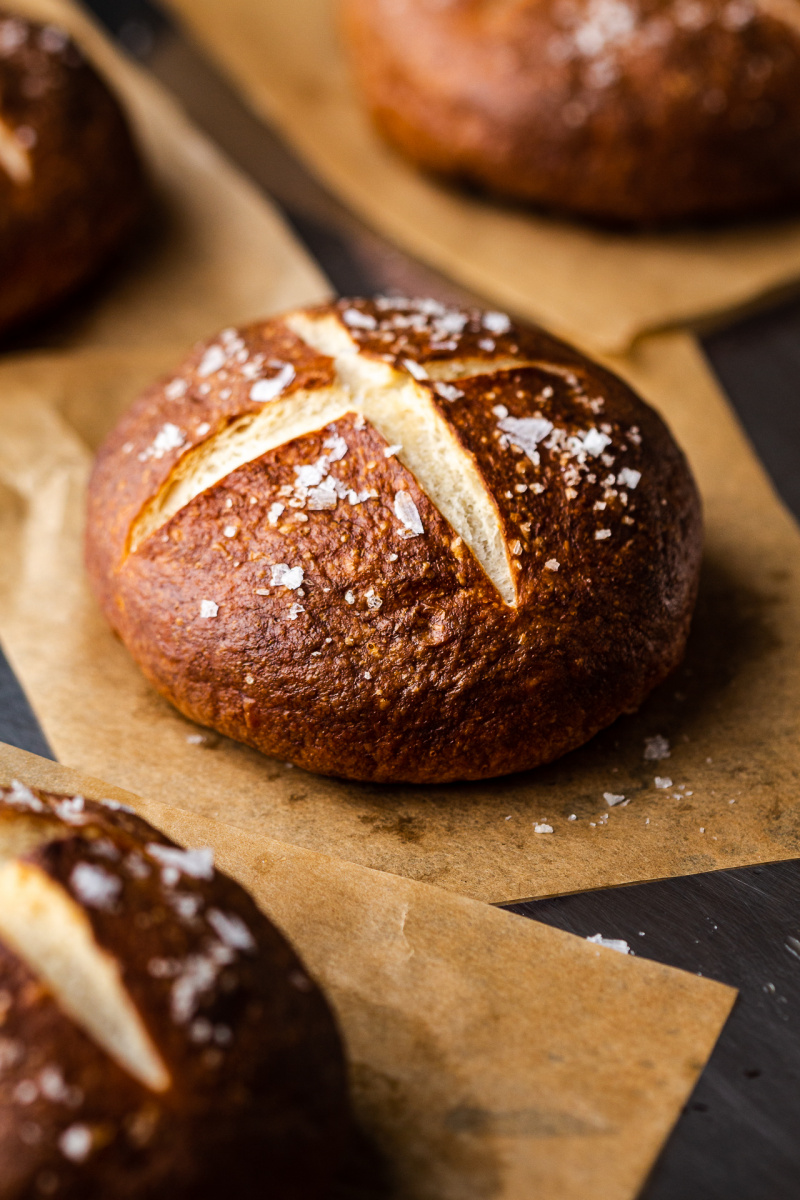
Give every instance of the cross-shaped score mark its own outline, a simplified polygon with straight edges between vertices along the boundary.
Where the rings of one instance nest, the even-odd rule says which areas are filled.
[[[196,496],[267,452],[304,435],[317,432],[348,414],[360,414],[385,440],[400,462],[412,473],[421,489],[475,556],[504,602],[511,607],[516,603],[516,589],[510,556],[496,504],[474,461],[432,399],[430,386],[446,396],[445,387],[457,393],[456,381],[518,367],[538,366],[555,375],[567,374],[566,368],[515,358],[438,361],[422,367],[409,361],[406,371],[363,354],[340,319],[331,314],[320,317],[295,314],[286,319],[288,326],[312,348],[334,359],[336,382],[332,385],[274,397],[261,412],[245,414],[183,455],[154,499],[140,512],[131,530],[128,549],[133,552]]]

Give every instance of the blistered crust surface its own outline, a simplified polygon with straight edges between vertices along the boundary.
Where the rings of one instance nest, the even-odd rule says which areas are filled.
[[[800,4],[795,0],[536,0],[512,5],[496,0],[456,0],[445,5],[416,0],[342,0],[343,25],[357,81],[380,129],[396,146],[424,167],[469,179],[491,189],[553,208],[606,220],[645,224],[713,217],[732,217],[796,207],[800,202]]]
[[[119,246],[141,215],[146,197],[141,165],[125,118],[115,98],[63,29],[0,12],[0,331],[38,314],[96,272]]]
[[[331,386],[336,364],[291,339],[280,321],[223,336],[238,347],[216,374],[198,375],[198,364],[219,359],[224,339],[199,347],[174,378],[151,390],[129,413],[99,456],[91,489],[86,561],[106,614],[152,682],[188,716],[267,752],[317,771],[365,779],[434,781],[482,777],[531,767],[561,755],[637,704],[681,659],[695,595],[701,536],[698,498],[687,465],[660,418],[615,377],[539,331],[515,327],[504,314],[450,311],[431,301],[344,302],[309,314],[314,322],[335,316],[361,355],[411,375],[473,464],[492,503],[514,583],[513,602],[501,594],[481,563],[403,462],[403,446],[389,444],[355,408],[327,426],[270,449],[195,496],[131,553],[126,539],[137,514],[180,467],[182,454],[238,417],[235,388],[257,389],[259,369],[272,380],[288,361],[296,369],[287,390]],[[177,430],[172,448],[156,459],[150,450],[166,421]],[[243,383],[237,381],[255,354],[263,365]]]
[[[117,958],[125,985],[170,1073],[170,1086],[159,1091],[142,1085],[65,1013],[63,1000],[0,939],[0,1198],[51,1196],[80,1200],[114,1197],[216,1198],[226,1186],[242,1197],[261,1197],[266,1176],[281,1196],[310,1200],[324,1194],[346,1128],[347,1108],[341,1047],[326,1004],[294,953],[239,886],[215,871],[210,850],[183,851],[131,813],[74,797],[50,795],[17,785],[0,790],[0,846],[5,854],[12,828],[22,822],[41,827],[41,842],[20,860],[27,868],[45,872],[88,917],[99,949]]]

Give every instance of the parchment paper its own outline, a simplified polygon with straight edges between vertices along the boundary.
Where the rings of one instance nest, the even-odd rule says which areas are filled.
[[[736,993],[722,984],[603,948],[557,930],[436,889],[241,832],[154,801],[144,800],[11,748],[0,746],[0,782],[17,777],[30,784],[125,801],[185,845],[212,845],[218,865],[248,887],[263,908],[290,937],[336,1008],[347,1046],[356,1111],[362,1126],[385,1157],[390,1186],[376,1194],[412,1200],[633,1200],[713,1047]]]
[[[137,355],[92,351],[5,361],[0,370],[0,635],[59,759],[118,784],[245,829],[488,901],[503,902],[792,857],[800,854],[800,737],[800,534],[778,501],[689,336],[671,333],[643,342],[633,362],[618,363],[665,414],[691,458],[706,502],[707,552],[700,600],[686,665],[632,717],[625,718],[581,750],[538,772],[479,783],[433,787],[392,787],[342,783],[301,772],[192,726],[151,690],[121,644],[110,634],[87,591],[81,559],[84,488],[94,444],[151,367]],[[644,758],[659,751],[658,737],[669,742],[668,758]],[[535,833],[535,824],[551,824],[554,833]],[[603,794],[626,799],[610,808]]]
[[[655,235],[614,234],[469,196],[420,174],[377,137],[353,92],[334,28],[334,0],[165,0],[260,113],[276,123],[308,163],[360,215],[400,245],[495,302],[598,350],[623,351],[640,332],[730,309],[800,277],[800,219],[745,225],[725,230]]]

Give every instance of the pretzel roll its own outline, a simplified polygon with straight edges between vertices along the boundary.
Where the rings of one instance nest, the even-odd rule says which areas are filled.
[[[143,212],[145,191],[141,166],[125,117],[115,98],[63,29],[0,13],[0,332],[46,310],[96,273],[119,247]]]
[[[45,793],[17,784],[0,790],[0,1199],[5,1200],[141,1200],[216,1200],[227,1192],[241,1200],[259,1200],[265,1193],[298,1200],[324,1197],[349,1123],[342,1050],[331,1012],[291,948],[239,885],[215,871],[211,849],[182,850],[120,804]]]
[[[395,299],[341,301],[233,331],[198,346],[174,376],[155,385],[135,403],[99,453],[90,487],[86,556],[91,579],[108,619],[153,684],[191,719],[313,771],[360,779],[432,782],[483,777],[532,767],[565,753],[639,703],[682,657],[696,589],[701,545],[699,502],[689,468],[661,419],[615,376],[539,330],[515,326],[503,313],[449,310],[436,302]]]
[[[380,131],[418,165],[551,210],[617,223],[646,225],[758,215],[800,207],[800,3],[796,0],[341,0],[344,33],[358,85]]]

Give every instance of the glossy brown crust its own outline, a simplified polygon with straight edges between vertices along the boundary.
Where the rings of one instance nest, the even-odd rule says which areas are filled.
[[[62,1200],[161,1200],[218,1200],[222,1194],[261,1200],[268,1180],[270,1194],[291,1200],[323,1198],[346,1141],[349,1119],[342,1049],[331,1012],[290,946],[237,884],[217,872],[208,880],[160,864],[148,847],[175,845],[135,815],[60,796],[17,791],[10,809],[0,788],[0,821],[41,820],[48,840],[27,858],[57,881],[85,910],[99,945],[118,960],[125,985],[173,1080],[166,1092],[152,1092],[126,1072],[62,1012],[54,996],[7,947],[0,945],[0,1199],[33,1200],[52,1195]],[[117,897],[103,906],[85,902],[75,869],[98,871],[118,881]],[[241,922],[252,942],[237,947],[218,934],[213,915],[220,912]],[[69,819],[52,827],[52,814],[66,810]]]
[[[0,13],[0,117],[7,137],[23,139],[29,158],[30,178],[14,178],[0,158],[0,333],[43,312],[97,273],[128,236],[145,209],[145,186],[141,164],[126,119],[114,95],[62,30]]]
[[[800,207],[800,3],[792,0],[614,0],[341,0],[342,28],[359,88],[381,132],[418,165],[550,209],[611,222],[641,225],[751,216]]]
[[[219,375],[197,376],[210,344],[198,347],[174,379],[154,386],[130,409],[99,454],[90,487],[87,538],[88,573],[107,617],[153,684],[189,717],[259,749],[317,772],[365,780],[432,782],[486,777],[529,768],[557,758],[636,706],[677,664],[683,653],[696,591],[701,549],[700,505],[689,468],[660,418],[617,378],[539,330],[510,326],[502,335],[487,330],[480,313],[434,315],[362,300],[316,311],[356,314],[376,329],[350,328],[363,354],[430,365],[453,358],[485,361],[487,373],[458,383],[459,399],[444,399],[430,382],[422,384],[475,463],[496,506],[512,559],[519,603],[506,606],[475,558],[374,428],[353,415],[269,451],[198,495],[134,551],[125,551],[132,522],[186,453],[247,407],[250,382],[238,376],[258,356],[296,365],[292,389],[331,381],[333,361],[313,353],[277,320],[241,330],[242,349]],[[331,436],[342,437],[348,452],[330,468],[344,487],[376,497],[315,512],[294,488],[297,466],[317,462]],[[499,428],[503,413],[519,419],[541,416],[555,428],[538,446],[539,466]],[[425,534],[410,538],[396,516],[394,497],[405,490],[417,507]],[[166,422],[179,430],[184,444],[153,458],[151,446]],[[303,567],[302,589],[271,584],[275,563]],[[541,364],[493,373],[492,361],[511,356]],[[594,429],[594,454],[578,451],[574,441]],[[201,619],[202,601],[218,604],[218,616]],[[455,338],[442,331],[454,322],[466,325]],[[285,507],[274,524],[268,516],[276,503]]]

